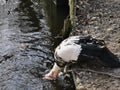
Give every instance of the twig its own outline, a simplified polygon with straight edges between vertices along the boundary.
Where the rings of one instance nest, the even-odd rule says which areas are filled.
[[[108,73],[97,71],[89,69],[77,69],[83,71],[96,73],[99,74],[108,75],[108,76],[120,79],[120,76],[115,75]],[[79,75],[80,74],[74,71],[75,73]]]

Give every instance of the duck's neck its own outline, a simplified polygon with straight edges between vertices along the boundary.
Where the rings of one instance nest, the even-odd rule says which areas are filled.
[[[61,70],[61,69],[55,62],[54,65],[52,69],[51,68],[51,72],[55,72],[53,73],[56,74],[55,76],[59,75],[58,74]]]

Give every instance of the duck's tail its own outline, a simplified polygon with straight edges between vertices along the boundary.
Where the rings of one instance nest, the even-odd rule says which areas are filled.
[[[117,56],[116,56],[107,48],[103,48],[101,55],[99,55],[99,59],[107,66],[111,67],[118,68],[120,67],[120,62]]]

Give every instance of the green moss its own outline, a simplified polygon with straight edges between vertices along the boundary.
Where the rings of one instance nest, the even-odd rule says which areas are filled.
[[[67,16],[67,19],[64,20],[64,25],[62,30],[62,34],[63,38],[64,39],[68,37],[70,36],[68,35],[72,32],[73,24],[74,26],[75,14],[75,0],[69,0],[69,9],[70,7],[69,12],[69,17],[70,15],[69,19]]]

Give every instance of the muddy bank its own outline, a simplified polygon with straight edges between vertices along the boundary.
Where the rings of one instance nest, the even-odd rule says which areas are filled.
[[[118,0],[77,0],[76,5],[76,22],[72,35],[76,35],[85,36],[90,35],[96,38],[100,38],[104,40],[105,40],[106,43],[108,48],[119,58],[120,58],[120,9],[119,11],[120,5],[120,1]],[[77,75],[80,80],[80,85],[85,87],[88,90],[119,90],[120,88],[119,83],[120,85],[120,77],[119,79],[120,73],[120,69],[114,69],[101,66],[95,66],[94,68],[94,64],[90,64],[92,65],[86,65],[80,68],[86,69],[84,70],[79,70],[74,72],[77,72]],[[103,72],[102,74],[98,72],[102,72]],[[98,71],[97,72],[93,72],[96,71]],[[92,70],[93,70],[95,71],[91,71]],[[88,70],[89,69],[91,70]],[[116,78],[117,77],[119,78]]]

